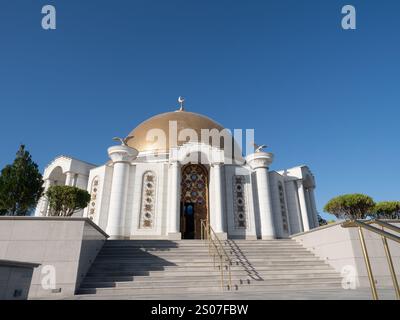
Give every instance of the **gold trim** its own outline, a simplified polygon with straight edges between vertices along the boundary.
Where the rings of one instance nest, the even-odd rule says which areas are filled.
[[[225,286],[228,291],[232,290],[232,283],[231,268],[232,262],[223,245],[219,238],[210,225],[208,221],[201,220],[201,230],[202,240],[206,240],[206,244],[208,245],[209,255],[213,257],[214,269],[216,266],[216,258],[219,258],[220,279],[221,289],[224,290]],[[225,273],[227,274],[225,278]]]

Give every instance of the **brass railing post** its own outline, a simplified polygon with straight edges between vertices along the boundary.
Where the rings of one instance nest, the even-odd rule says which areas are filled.
[[[372,272],[372,270],[365,241],[362,228],[360,225],[358,228],[360,240],[364,257],[365,262],[367,270],[369,280],[373,298],[374,300],[378,300],[378,296],[374,278]]]
[[[400,291],[399,286],[392,259],[390,251],[386,237],[382,236],[383,245],[384,247],[387,260],[393,283],[394,289],[395,289],[396,297],[399,301],[400,299]]]
[[[221,278],[221,286],[224,291],[224,273],[223,266],[222,255],[218,256],[220,257],[220,262]]]
[[[224,248],[222,243],[209,224],[208,221],[205,224],[205,220],[201,220],[201,224],[202,228],[201,237],[205,240],[208,245],[209,251],[209,255],[213,257],[213,261],[214,269],[216,266],[216,255],[219,259],[219,262],[221,287],[222,290],[226,289],[224,284],[228,280],[228,290],[231,290],[232,286],[231,267],[231,261],[229,257]],[[225,263],[228,263],[227,270],[224,270]],[[227,277],[224,276],[224,272],[229,272]]]
[[[393,283],[395,294],[396,292],[396,298],[400,301],[400,290],[392,258],[390,251],[389,245],[387,239],[391,240],[397,243],[400,243],[400,237],[392,233],[385,231],[385,228],[395,232],[400,233],[400,228],[387,222],[382,221],[378,219],[363,221],[358,220],[346,221],[340,225],[344,228],[353,228],[357,227],[359,230],[359,235],[364,257],[371,288],[373,297],[376,301],[378,297],[375,281],[373,276],[370,262],[362,229],[365,229],[381,236],[386,257]],[[375,224],[380,225],[381,229],[373,226],[371,224]]]

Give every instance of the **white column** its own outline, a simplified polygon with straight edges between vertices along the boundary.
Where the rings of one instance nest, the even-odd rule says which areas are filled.
[[[214,203],[210,205],[212,205],[212,211],[214,215],[214,225],[212,226],[217,235],[223,237],[221,238],[226,238],[226,234],[224,233],[223,212],[223,202],[222,204],[223,199],[222,194],[223,194],[222,185],[222,163],[214,163],[211,167],[211,174],[210,174],[214,188],[214,199],[213,197]]]
[[[72,186],[76,187],[77,185],[79,175],[78,174],[74,174],[72,181]]]
[[[273,217],[271,200],[269,178],[268,168],[257,168],[256,171],[257,186],[259,201],[260,216],[261,230],[262,239],[275,239],[276,235]]]
[[[35,212],[35,216],[47,216],[48,208],[49,203],[48,202],[47,198],[45,195],[51,185],[51,183],[50,179],[46,179],[44,182],[44,189],[43,194],[44,194],[41,198],[40,202]]]
[[[307,213],[309,221],[309,225],[310,229],[313,229],[314,227],[315,222],[314,220],[313,213],[311,205],[309,190],[310,189],[306,188],[304,189],[306,201]]]
[[[66,172],[66,177],[65,186],[72,186],[73,179],[74,175],[72,172]]]
[[[249,155],[246,159],[252,168],[256,173],[256,182],[259,204],[259,209],[261,229],[261,235],[262,239],[272,239],[276,238],[276,233],[273,215],[271,199],[268,166],[272,163],[273,159],[273,154],[265,152],[256,152],[256,153]]]
[[[314,192],[314,188],[312,188],[308,189],[310,200],[311,207],[313,210],[314,227],[319,227],[318,215],[318,211],[317,211],[315,199]]]
[[[126,193],[128,186],[128,182],[130,163],[137,155],[137,150],[124,146],[115,146],[108,149],[110,158],[113,162],[113,174],[110,198],[110,205],[108,215],[108,219],[106,231],[109,235],[111,239],[123,238],[123,227],[126,204]]]
[[[305,190],[303,184],[303,183],[300,179],[297,183],[298,187],[298,191],[300,206],[301,215],[303,224],[303,231],[305,232],[310,230],[310,226],[307,209],[306,201],[306,197]]]
[[[179,184],[180,178],[180,166],[177,161],[173,161],[170,165],[169,170],[170,186],[171,190],[169,190],[169,194],[170,198],[168,202],[169,204],[169,208],[168,212],[169,216],[168,219],[169,223],[168,230],[168,237],[171,239],[181,239],[180,226],[180,182]]]
[[[302,221],[300,212],[300,208],[298,198],[298,192],[297,183],[294,179],[293,181],[287,181],[285,184],[287,196],[286,198],[291,232],[291,234],[294,234],[302,232]]]

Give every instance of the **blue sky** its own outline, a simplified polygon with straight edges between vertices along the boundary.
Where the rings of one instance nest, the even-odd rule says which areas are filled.
[[[357,192],[368,194],[378,201],[400,199],[398,183],[400,179],[399,161],[400,41],[400,2],[392,0],[337,1],[333,0],[280,0],[271,1],[183,0],[43,1],[9,0],[0,2],[0,102],[1,112],[0,139],[0,168],[12,161],[19,144],[25,143],[41,169],[57,155],[63,154],[99,164],[107,160],[106,148],[113,144],[111,138],[116,135],[123,136],[142,121],[155,114],[176,109],[176,96],[183,95],[187,100],[187,109],[208,115],[229,128],[254,128],[257,142],[268,144],[276,156],[272,169],[281,169],[307,163],[317,178],[316,198],[319,211],[330,198],[339,194]],[[41,27],[41,7],[50,3],[57,8],[57,31],[44,31]],[[357,31],[341,30],[341,7],[350,3],[357,8]]]

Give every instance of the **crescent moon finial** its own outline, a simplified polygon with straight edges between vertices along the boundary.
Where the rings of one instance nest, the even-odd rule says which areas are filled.
[[[181,96],[178,97],[178,102],[180,105],[179,111],[183,111],[185,110],[184,107],[185,98]]]

